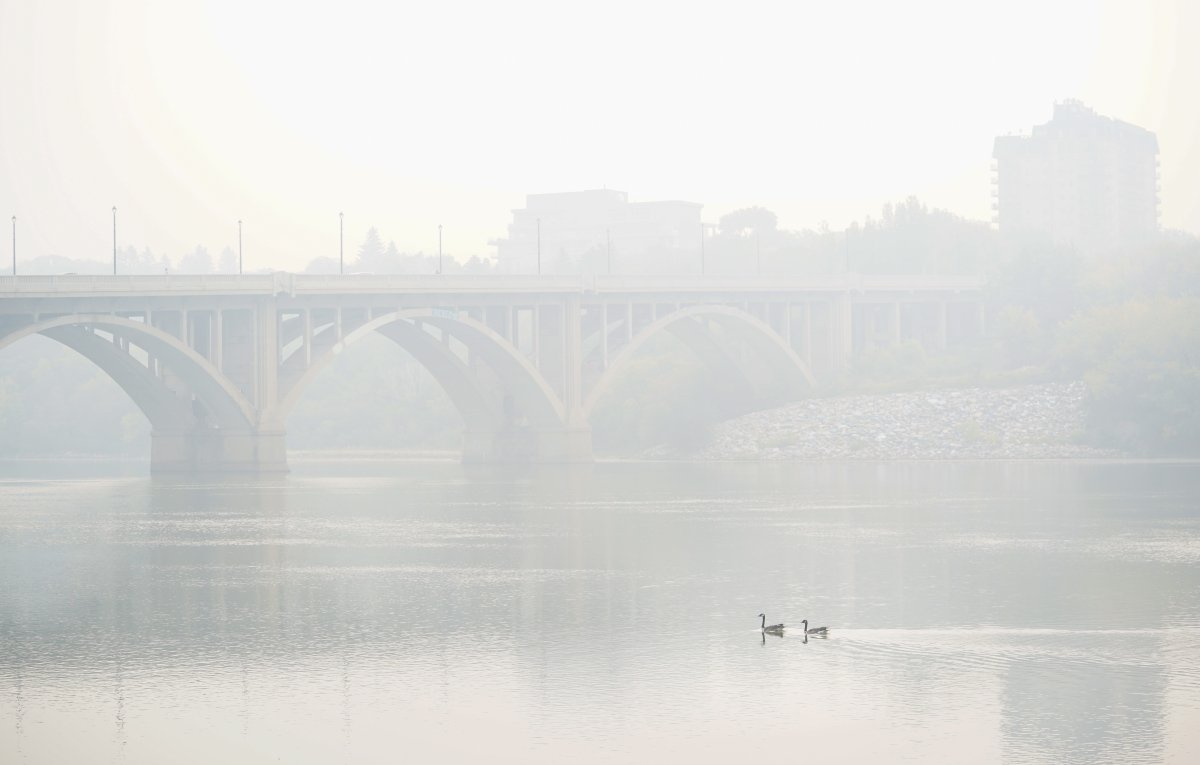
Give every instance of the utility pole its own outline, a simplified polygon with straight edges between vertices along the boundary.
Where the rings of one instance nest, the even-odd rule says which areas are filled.
[[[849,226],[847,226],[844,237],[845,241],[844,266],[844,271],[849,274],[850,246],[849,235],[850,231]]]
[[[438,266],[437,273],[441,275],[443,268],[442,232],[443,225],[439,223],[438,228]]]
[[[243,272],[242,241],[242,221],[240,218],[238,221],[238,272],[241,276]]]
[[[610,276],[612,273],[612,257],[611,244],[610,229],[606,227],[606,241],[607,263],[607,272]]]
[[[344,220],[343,213],[339,211],[339,274],[344,274]]]
[[[117,209],[115,205],[112,207],[113,225],[113,274],[117,275],[117,224],[116,219]]]

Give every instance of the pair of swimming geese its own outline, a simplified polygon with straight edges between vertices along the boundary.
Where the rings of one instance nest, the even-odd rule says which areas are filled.
[[[778,635],[782,635],[785,629],[785,625],[781,623],[772,625],[766,625],[765,614],[761,613],[758,615],[761,619],[761,632]],[[803,625],[802,634],[806,635],[825,636],[828,634],[828,628],[824,626],[809,628],[807,619],[801,621]]]

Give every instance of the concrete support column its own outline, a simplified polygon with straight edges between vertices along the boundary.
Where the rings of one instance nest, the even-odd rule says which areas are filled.
[[[937,321],[935,341],[937,350],[944,351],[947,349],[947,319],[948,307],[946,301],[938,301],[936,309],[936,323]]]
[[[584,421],[582,409],[582,312],[579,296],[571,296],[565,299],[562,316],[563,368],[563,401],[568,425],[582,425]]]
[[[260,412],[274,409],[278,399],[278,372],[280,357],[278,316],[274,299],[262,300],[256,307],[255,346],[254,352],[256,374],[255,403]]]
[[[154,354],[147,350],[147,359],[146,363],[148,369],[153,376],[158,376],[157,360]],[[154,315],[152,310],[148,309],[144,311],[144,322],[147,327],[154,327]]]
[[[303,329],[303,336],[304,368],[308,369],[311,364],[312,358],[313,332],[311,310],[306,309],[302,311]]]
[[[608,314],[608,303],[601,303],[601,328],[602,370],[607,370],[608,366],[608,337],[609,333]]]
[[[509,423],[497,430],[467,430],[463,437],[462,458],[465,463],[567,463],[590,462],[592,458],[591,430],[586,421],[582,406],[583,392],[583,337],[583,311],[579,296],[568,296],[551,312],[558,317],[559,324],[548,328],[541,323],[550,319],[538,306],[534,307],[534,343],[536,360],[540,362],[542,353],[546,355],[546,370],[561,376],[561,398],[564,410],[564,421],[561,425],[537,426]],[[607,332],[606,317],[601,332]]]
[[[532,339],[533,363],[535,368],[540,370],[541,366],[540,342],[541,328],[541,314],[539,305],[535,303],[532,307]]]
[[[804,329],[802,336],[802,357],[810,370],[812,369],[812,309],[811,302],[806,301],[804,304],[803,319]]]
[[[836,369],[843,369],[848,368],[853,351],[853,305],[851,297],[848,293],[832,300],[830,304],[831,309],[830,336],[832,361]]]
[[[212,355],[211,361],[219,371],[223,371],[223,312],[219,307],[213,311],[213,324],[212,328],[213,334],[210,340]]]

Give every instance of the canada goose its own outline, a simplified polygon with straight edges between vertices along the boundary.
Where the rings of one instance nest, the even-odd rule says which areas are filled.
[[[819,627],[808,628],[808,621],[806,618],[802,623],[805,635],[827,636],[828,632],[828,628],[823,626]]]
[[[765,614],[761,613],[758,616],[762,619],[761,626],[761,631],[776,634],[781,634],[785,628],[785,625],[781,623],[772,625],[765,625]]]

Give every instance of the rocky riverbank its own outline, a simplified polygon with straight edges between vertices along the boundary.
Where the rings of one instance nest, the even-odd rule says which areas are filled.
[[[705,445],[688,455],[660,447],[646,457],[689,457],[716,460],[896,459],[1020,459],[1110,457],[1117,453],[1076,444],[1086,415],[1085,386],[1080,382],[1032,385],[1001,389],[975,388],[809,399],[775,409],[748,414],[718,425]]]

